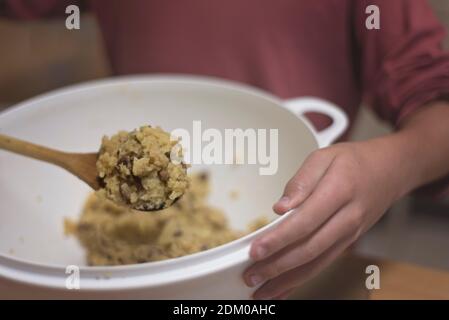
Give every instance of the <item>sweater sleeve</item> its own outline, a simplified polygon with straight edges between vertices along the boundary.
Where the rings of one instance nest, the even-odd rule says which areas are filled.
[[[442,45],[445,35],[445,28],[436,18],[431,8],[426,0],[356,0],[354,7],[355,12],[354,17],[356,42],[359,61],[359,77],[361,84],[364,102],[373,109],[379,117],[397,126],[404,117],[433,100],[440,99],[447,99],[449,95],[449,53],[444,51]],[[379,8],[380,18],[380,29],[367,30],[365,22],[369,14],[365,12],[368,5],[375,5]]]
[[[401,120],[419,108],[425,107],[426,104],[437,99],[448,100],[449,96],[449,53],[443,49],[443,41],[446,33],[443,25],[437,20],[430,6],[426,0],[356,0],[354,6],[355,34],[359,59],[359,70],[364,102],[374,110],[378,116],[396,126],[400,125]],[[419,189],[419,193],[436,197],[449,196],[449,176]],[[367,6],[372,4],[377,5],[380,11],[380,29],[368,30],[365,25],[365,21],[368,15],[365,11]]]

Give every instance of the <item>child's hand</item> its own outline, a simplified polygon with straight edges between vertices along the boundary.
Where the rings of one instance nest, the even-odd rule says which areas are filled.
[[[276,227],[253,242],[250,252],[251,258],[256,261],[244,274],[245,281],[250,287],[264,283],[255,293],[254,298],[258,299],[275,298],[283,298],[293,289],[319,272],[330,263],[363,233],[378,220],[394,201],[405,192],[403,174],[401,170],[401,151],[386,138],[358,143],[344,143],[316,151],[310,155],[295,175],[288,183],[282,197],[274,206],[274,212],[282,214],[296,207],[291,215]]]

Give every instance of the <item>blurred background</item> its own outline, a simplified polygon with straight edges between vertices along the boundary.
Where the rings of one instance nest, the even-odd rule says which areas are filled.
[[[33,21],[20,23],[0,19],[0,44],[1,48],[0,69],[0,110],[32,96],[60,87],[79,82],[108,76],[110,72],[103,48],[101,36],[94,18],[86,14],[82,14],[82,28],[76,32],[68,31],[60,20]],[[356,251],[373,256],[404,261],[449,270],[449,250],[445,249],[449,241],[449,202],[444,200],[425,199],[414,196],[409,196],[396,204],[380,222],[360,240],[356,247]],[[350,139],[361,140],[387,133],[391,129],[376,119],[368,109],[362,108]],[[437,15],[449,27],[449,0],[430,0]],[[449,47],[449,37],[446,42],[446,47]]]

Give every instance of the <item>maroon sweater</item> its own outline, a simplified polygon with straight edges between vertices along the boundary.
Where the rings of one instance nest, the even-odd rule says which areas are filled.
[[[84,4],[97,15],[113,70],[117,74],[152,73],[178,73],[208,75],[230,79],[257,86],[284,98],[303,96],[315,96],[330,100],[345,110],[352,121],[362,101],[373,108],[380,117],[395,125],[408,114],[432,100],[449,96],[449,54],[443,51],[441,45],[445,32],[425,0],[185,0],[91,0]],[[4,15],[30,19],[43,16],[64,16],[66,5],[78,2],[72,0],[7,0],[2,10]],[[366,6],[376,4],[380,9],[380,30],[366,30]],[[316,127],[326,126],[324,117],[313,117]]]
[[[449,92],[449,54],[441,50],[444,29],[435,17],[426,1],[420,0],[308,0],[231,0],[221,1],[199,0],[91,0],[87,4],[97,15],[113,70],[117,74],[152,73],[179,73],[209,75],[239,81],[265,89],[283,98],[307,95],[328,99],[344,109],[352,120],[363,99],[382,118],[395,124],[407,114],[430,100],[446,96]],[[7,0],[6,14],[22,18],[33,18],[41,16],[64,15],[65,6],[77,2],[72,0]],[[375,3],[380,9],[380,30],[367,30],[365,26],[365,7]]]

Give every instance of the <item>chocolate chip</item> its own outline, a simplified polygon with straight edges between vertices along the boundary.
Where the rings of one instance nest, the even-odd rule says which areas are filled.
[[[198,178],[202,181],[207,181],[208,179],[208,174],[207,172],[203,172],[199,174]]]
[[[176,230],[173,234],[174,237],[179,237],[183,235],[183,231],[181,230]]]
[[[117,165],[123,165],[127,167],[128,169],[132,170],[133,163],[134,159],[130,155],[126,155],[124,156],[123,156],[118,160]]]
[[[158,173],[158,175],[161,181],[165,182],[168,181],[169,177],[169,174],[167,170],[160,170]]]
[[[104,178],[101,178],[97,176],[96,178],[97,182],[100,187],[101,188],[105,188],[106,184],[104,181]]]
[[[128,178],[127,180],[128,184],[133,185],[134,185],[139,192],[144,190],[144,189],[141,178],[137,176],[135,176],[131,174]]]
[[[133,206],[134,209],[141,211],[154,211],[159,210],[165,207],[165,202],[162,203],[158,205],[153,205],[155,204],[144,202],[146,203],[141,203]]]

